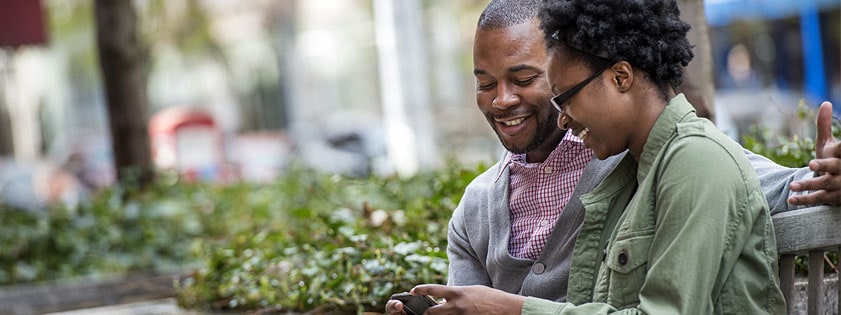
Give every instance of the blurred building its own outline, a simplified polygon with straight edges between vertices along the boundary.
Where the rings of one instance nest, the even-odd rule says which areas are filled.
[[[203,110],[213,119],[225,151],[218,160],[237,175],[264,181],[295,161],[325,171],[363,175],[372,172],[412,171],[432,167],[452,158],[465,162],[494,161],[503,150],[476,108],[472,67],[472,45],[476,21],[487,0],[448,1],[444,0],[323,0],[253,1],[135,1],[143,35],[149,43],[149,116],[180,104]],[[841,110],[841,58],[839,52],[841,5],[837,0],[705,0],[715,69],[718,125],[735,137],[756,120],[776,126],[782,133],[792,129],[788,121],[801,98],[811,106],[824,99],[834,100]],[[113,170],[100,165],[110,159],[107,117],[96,53],[92,1],[41,1],[48,43],[38,46],[17,46],[0,52],[0,156],[49,161],[60,166],[86,155],[103,175],[92,178],[113,178]],[[259,148],[266,148],[272,153],[261,155]]]
[[[206,0],[200,1],[135,2],[143,32],[149,43],[149,115],[180,104],[203,109],[213,118],[228,151],[238,148],[254,148],[249,143],[277,140],[275,153],[284,154],[283,162],[273,163],[257,157],[247,157],[254,149],[224,153],[227,162],[256,161],[264,165],[284,165],[297,158],[309,166],[327,171],[360,174],[402,171],[409,174],[420,168],[436,167],[441,159],[455,157],[467,162],[494,160],[501,149],[481,116],[476,113],[470,60],[475,22],[484,3],[478,0],[456,2],[440,0],[382,1],[336,0],[230,2]],[[108,144],[107,115],[96,54],[91,1],[45,1],[44,16],[52,36],[49,44],[42,47],[24,47],[2,53],[9,79],[2,90],[9,93],[0,109],[17,109],[23,102],[33,104],[25,121],[32,122],[27,129],[2,133],[6,136],[17,134],[32,141],[6,141],[19,147],[0,152],[8,157],[13,152],[30,152],[19,159],[50,159],[61,165],[79,149],[79,136],[103,140],[95,145]],[[240,136],[251,134],[275,134],[269,137]],[[12,121],[21,114],[3,116]]]
[[[813,108],[825,100],[833,101],[835,112],[841,111],[841,23],[841,1],[833,0],[707,0],[705,4],[714,61],[718,126],[735,137],[745,133],[751,124],[763,125],[780,134],[796,133],[812,137],[813,125],[803,126],[792,119],[800,101]]]

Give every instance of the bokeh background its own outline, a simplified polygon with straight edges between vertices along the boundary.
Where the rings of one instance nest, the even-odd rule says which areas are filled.
[[[495,160],[502,148],[475,108],[471,53],[475,22],[487,1],[285,0],[278,1],[140,0],[132,2],[137,12],[139,33],[147,46],[146,89],[154,159],[158,167],[178,170],[199,179],[219,181],[242,180],[269,181],[295,159],[322,171],[359,175],[398,172],[410,175],[420,169],[437,167],[448,158],[468,163]],[[30,204],[74,194],[62,192],[21,193],[24,178],[36,183],[61,179],[44,179],[64,170],[75,178],[65,178],[67,189],[95,190],[114,182],[115,175],[103,81],[98,61],[93,2],[70,0],[5,0],[0,6],[3,38],[0,63],[0,194],[7,203]],[[713,56],[716,123],[736,140],[753,124],[762,123],[777,133],[810,132],[789,124],[800,100],[813,108],[822,100],[841,101],[841,2],[834,0],[783,1],[711,0],[704,2]]]

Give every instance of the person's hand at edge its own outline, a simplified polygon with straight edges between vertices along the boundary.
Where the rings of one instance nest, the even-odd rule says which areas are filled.
[[[386,304],[386,315],[406,315],[403,311],[403,306],[402,302],[398,300],[390,299]]]
[[[809,169],[815,172],[814,178],[792,182],[789,187],[793,192],[810,192],[805,194],[789,197],[788,202],[793,205],[804,206],[827,204],[836,206],[841,205],[841,143],[832,136],[832,104],[828,102],[823,102],[820,107],[816,118],[817,136],[815,140],[815,150],[816,158],[810,161],[808,165]]]
[[[504,292],[503,291],[480,285],[466,286],[449,286],[433,284],[416,285],[410,292],[415,295],[427,295],[445,299],[445,302],[427,309],[425,314],[429,315],[444,314],[520,314],[526,297]]]

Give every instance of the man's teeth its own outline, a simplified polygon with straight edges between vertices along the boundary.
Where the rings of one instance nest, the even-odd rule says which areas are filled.
[[[519,118],[514,120],[508,121],[503,121],[503,123],[507,126],[513,126],[518,125],[524,121],[526,119],[522,118]]]
[[[575,135],[579,138],[583,140],[585,136],[589,133],[589,129],[585,128],[581,130]]]

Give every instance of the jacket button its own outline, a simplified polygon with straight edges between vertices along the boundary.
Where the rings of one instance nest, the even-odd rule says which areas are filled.
[[[623,250],[619,253],[618,258],[618,263],[623,266],[627,264],[628,260],[628,255],[626,251],[624,250]]]
[[[545,265],[541,263],[537,263],[535,264],[534,264],[532,269],[534,273],[538,275],[542,274],[545,270]]]

